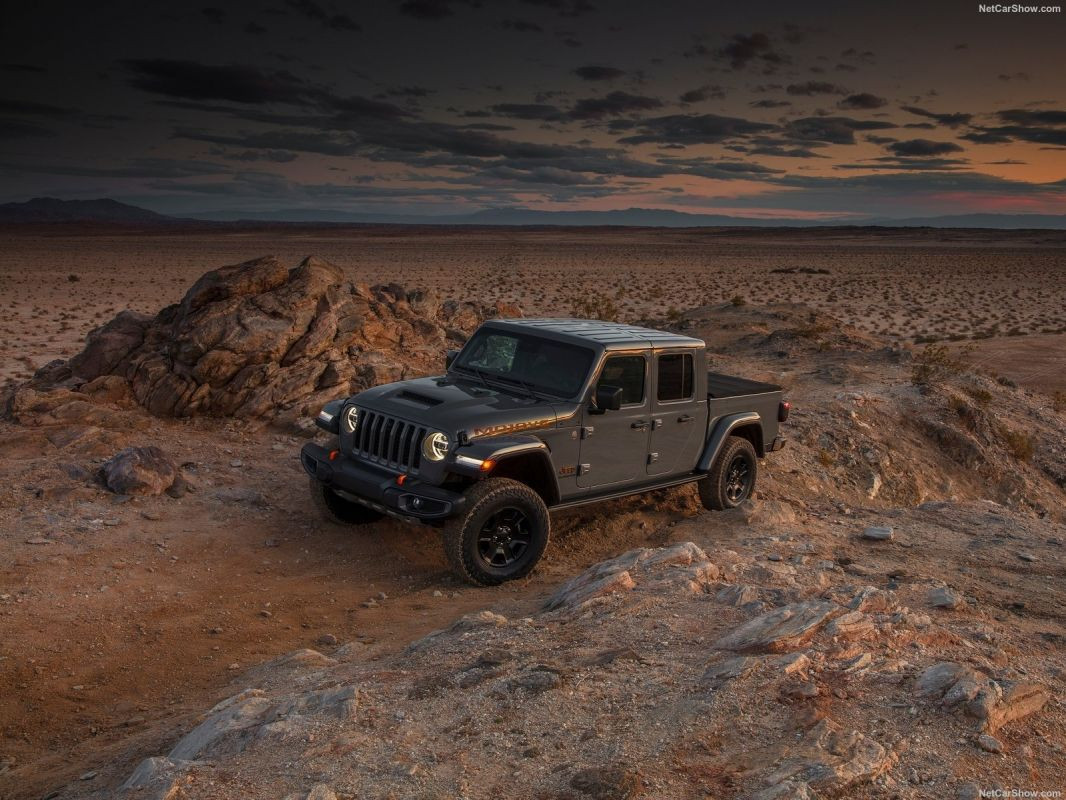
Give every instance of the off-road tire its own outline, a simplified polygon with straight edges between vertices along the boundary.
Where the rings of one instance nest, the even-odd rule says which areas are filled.
[[[703,506],[709,510],[725,510],[734,508],[754,493],[758,470],[758,461],[754,447],[748,439],[729,435],[709,473],[697,483],[699,495]],[[733,467],[738,464],[747,468],[745,489],[738,495],[731,485]]]
[[[361,525],[371,523],[381,519],[383,514],[359,503],[347,500],[339,496],[331,489],[313,477],[309,477],[309,488],[314,503],[321,513],[329,520],[344,525]]]
[[[444,552],[453,570],[466,581],[478,585],[489,586],[524,577],[535,567],[546,549],[550,535],[550,518],[546,505],[538,494],[525,484],[507,478],[490,478],[474,484],[465,492],[466,506],[463,513],[446,524],[443,531]],[[523,520],[515,528],[524,527],[529,541],[512,563],[493,565],[482,553],[481,547],[491,547],[491,534],[484,529],[502,514],[506,518],[510,511],[516,511]],[[504,550],[511,545],[502,545]]]

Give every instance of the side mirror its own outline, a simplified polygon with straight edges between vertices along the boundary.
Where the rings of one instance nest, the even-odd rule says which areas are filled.
[[[597,385],[594,395],[594,411],[601,413],[612,410],[620,410],[623,392],[621,387],[605,385]]]
[[[450,368],[452,364],[457,357],[460,351],[457,349],[449,349],[446,353],[445,363],[446,369]]]

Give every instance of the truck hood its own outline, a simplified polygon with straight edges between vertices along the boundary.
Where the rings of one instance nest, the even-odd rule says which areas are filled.
[[[365,390],[349,400],[358,407],[387,414],[456,436],[462,431],[471,439],[554,426],[559,418],[559,407],[564,406],[568,417],[577,404],[563,401],[557,403],[525,395],[520,389],[514,392],[497,388],[493,383],[486,387],[478,381],[452,376],[440,376],[401,381]]]

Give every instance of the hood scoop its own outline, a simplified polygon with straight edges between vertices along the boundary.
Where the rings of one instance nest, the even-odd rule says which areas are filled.
[[[425,408],[430,408],[442,404],[442,400],[424,395],[405,389],[394,396],[394,399],[409,402]]]

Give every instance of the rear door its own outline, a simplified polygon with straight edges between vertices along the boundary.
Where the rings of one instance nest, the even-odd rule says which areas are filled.
[[[691,471],[696,462],[704,433],[701,423],[706,424],[706,397],[699,396],[696,369],[696,354],[692,348],[685,349],[656,351],[653,364],[654,384],[647,475],[664,475]]]
[[[583,414],[577,486],[586,488],[605,487],[613,484],[642,480],[644,476],[650,423],[649,411],[650,407],[648,369],[648,360],[645,352],[611,354],[604,362],[593,388],[593,396],[597,385],[607,385],[623,388],[621,409],[595,413],[586,405]]]

